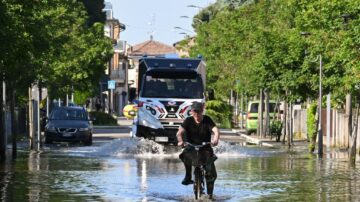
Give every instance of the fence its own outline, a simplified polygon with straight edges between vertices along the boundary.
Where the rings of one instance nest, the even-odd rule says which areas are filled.
[[[348,148],[349,146],[348,126],[347,125],[348,119],[349,117],[344,113],[334,109],[332,109],[330,113],[330,146],[333,147]],[[307,138],[307,129],[306,122],[307,118],[306,109],[302,109],[300,110],[294,110],[293,132],[294,132],[296,138],[305,139]],[[322,120],[323,142],[325,146],[327,143],[326,139],[327,137],[327,118],[326,111],[324,108],[322,111]],[[357,132],[357,149],[360,149],[360,128]]]

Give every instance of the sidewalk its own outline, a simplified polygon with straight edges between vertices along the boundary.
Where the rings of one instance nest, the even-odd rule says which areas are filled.
[[[118,129],[131,128],[133,120],[132,119],[128,119],[124,117],[119,117],[115,118],[117,119],[117,124],[119,124],[115,126],[103,125],[94,125],[94,129]]]
[[[272,147],[277,148],[284,148],[288,147],[288,141],[282,142],[282,138],[279,142],[277,142],[275,137],[274,137],[271,139],[270,137],[262,138],[256,135],[247,135],[243,133],[238,133],[238,135],[245,139],[247,143],[259,145],[258,146]],[[299,149],[307,149],[308,142],[306,141],[308,140],[300,140],[294,139],[291,145],[292,147],[296,147]]]

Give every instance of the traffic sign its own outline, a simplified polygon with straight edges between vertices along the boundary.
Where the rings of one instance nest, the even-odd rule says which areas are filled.
[[[114,89],[115,89],[115,80],[109,80],[108,83],[108,89],[111,89],[109,90]]]

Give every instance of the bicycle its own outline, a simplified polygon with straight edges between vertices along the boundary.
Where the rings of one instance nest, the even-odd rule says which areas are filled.
[[[205,171],[203,162],[200,162],[199,153],[200,148],[212,144],[209,142],[203,142],[202,145],[195,145],[188,142],[186,142],[185,145],[188,145],[194,148],[196,152],[196,156],[194,160],[193,158],[192,165],[194,168],[194,182],[193,189],[195,197],[195,200],[198,200],[204,193]]]

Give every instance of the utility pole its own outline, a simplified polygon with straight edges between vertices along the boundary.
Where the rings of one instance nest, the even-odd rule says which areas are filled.
[[[28,126],[30,141],[30,148],[33,149],[35,148],[34,141],[34,130],[33,123],[34,118],[33,113],[33,106],[32,91],[32,87],[29,87],[28,92],[28,96],[29,100],[28,101]]]
[[[293,142],[293,105],[292,101],[290,101],[288,107],[287,106],[288,110],[288,130],[289,134],[288,147],[290,148],[292,146]]]
[[[72,84],[71,89],[71,103],[74,103],[74,88]]]
[[[50,110],[50,100],[48,92],[47,94],[47,99],[46,104],[47,102],[46,107],[46,116],[48,119],[49,116],[50,111],[49,113]]]
[[[241,119],[241,123],[240,128],[243,129],[244,119],[243,120],[244,105],[243,106],[244,99],[244,95],[241,89],[241,106],[240,104],[241,108],[240,113]]]
[[[330,139],[331,131],[330,133],[331,127],[330,128],[331,122],[331,120],[330,122],[331,116],[331,94],[329,94],[331,93],[327,94],[327,116],[325,117],[327,117],[326,121],[327,119],[326,134],[326,143],[327,149],[330,149]]]
[[[40,81],[39,83],[39,87],[37,88],[38,92],[38,101],[36,103],[37,107],[35,108],[37,108],[36,112],[37,116],[37,146],[36,151],[40,152],[41,136],[40,119],[40,104],[42,96],[41,94],[42,94],[41,86],[40,85]]]
[[[12,149],[13,159],[16,158],[17,152],[17,139],[18,127],[16,127],[17,122],[16,124],[15,109],[15,98],[16,92],[13,84],[11,84],[10,91],[10,106],[11,120],[11,124],[12,142]]]
[[[321,157],[323,153],[323,144],[322,127],[322,92],[322,57],[320,54],[319,59],[320,63],[319,68],[319,107],[319,114],[318,112],[319,118],[319,122],[318,139],[318,155]]]
[[[263,90],[261,87],[260,92],[260,100],[258,108],[258,120],[257,135],[261,137],[262,139],[263,135],[263,109],[264,101]]]
[[[4,161],[6,158],[6,150],[5,133],[5,127],[4,116],[5,118],[4,111],[4,107],[5,103],[4,100],[5,96],[4,85],[4,81],[3,73],[1,73],[0,76],[0,95],[3,95],[1,96],[0,97],[0,157],[1,161]]]
[[[264,92],[264,100],[265,98],[264,107],[265,116],[264,120],[265,119],[264,131],[263,133],[265,138],[268,135],[270,135],[270,128],[269,130],[270,125],[270,121],[269,106],[269,93],[267,89],[265,89]]]
[[[237,128],[239,124],[238,121],[239,118],[238,113],[238,92],[236,92],[236,96],[235,107],[235,124]]]
[[[66,107],[70,106],[69,105],[69,97],[67,92],[66,97]]]

